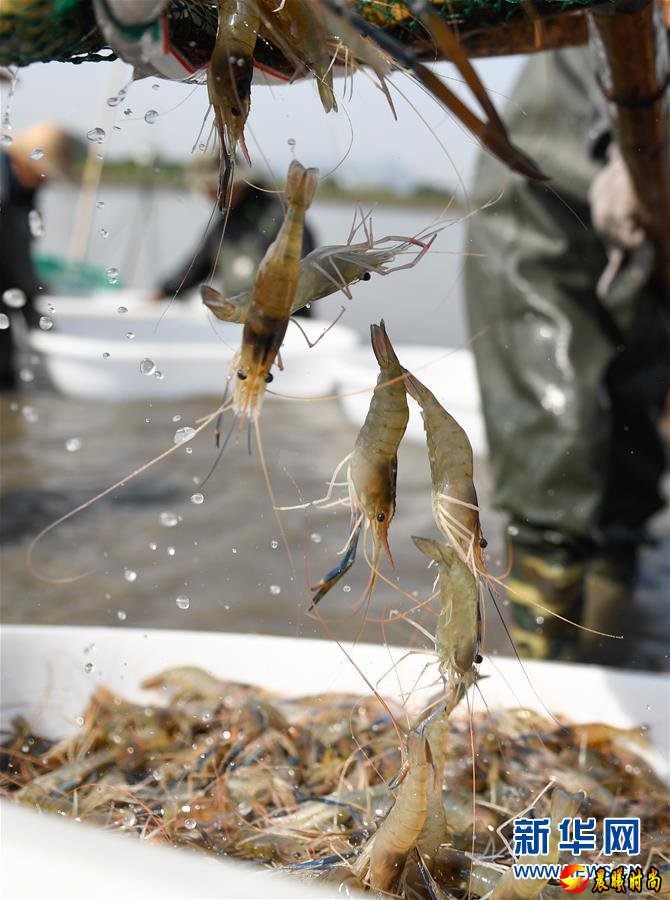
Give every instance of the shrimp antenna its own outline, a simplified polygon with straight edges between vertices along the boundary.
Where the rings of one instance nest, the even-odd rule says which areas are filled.
[[[157,463],[181,449],[183,445],[191,441],[219,415],[220,410],[218,409],[203,418],[197,428],[182,441],[172,446],[91,498],[57,519],[41,530],[31,542],[28,548],[26,558],[28,568],[32,575],[42,581],[54,584],[63,584],[75,582],[91,574],[94,570],[89,570],[76,576],[53,579],[43,575],[34,567],[32,559],[36,547],[43,537],[60,525],[114,491],[122,487]]]
[[[411,71],[416,79],[428,89],[433,97],[460,119],[485,147],[512,170],[538,181],[543,181],[547,178],[533,161],[512,144],[505,128],[496,114],[487,121],[479,119],[428,67],[421,62],[418,53],[413,49],[405,46],[389,34],[374,26],[336,0],[322,0],[323,4],[334,14],[345,19],[363,35],[370,38],[379,48]],[[445,39],[444,32],[449,29],[438,17],[428,10],[423,0],[414,0],[410,5],[419,19],[428,18],[431,29],[439,30],[436,39],[443,53],[454,55],[457,67],[461,61],[460,48],[454,53],[455,40],[451,34]],[[474,70],[466,66],[462,74],[482,106],[481,95],[485,90]]]
[[[213,474],[219,463],[228,444],[237,423],[237,419],[234,419],[218,452],[213,464],[204,479],[199,484],[199,489],[205,486]]]
[[[504,630],[508,638],[514,654],[520,666],[524,676],[530,687],[534,695],[539,702],[546,713],[557,726],[562,729],[563,727],[558,720],[548,708],[535,688],[525,666],[524,665],[513,638],[500,609],[494,594],[488,582],[487,587],[495,608]]]

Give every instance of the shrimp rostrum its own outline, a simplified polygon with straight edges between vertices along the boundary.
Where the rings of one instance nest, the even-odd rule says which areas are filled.
[[[383,549],[392,565],[393,561],[388,541],[388,530],[396,508],[397,451],[406,429],[409,415],[402,369],[388,336],[382,319],[379,325],[371,325],[371,342],[380,370],[366,418],[359,432],[352,452],[337,465],[328,494],[319,500],[293,508],[350,504],[352,516],[352,527],[341,562],[316,585],[312,605],[316,604],[353,565],[361,529],[371,530],[374,549],[372,571],[367,593],[373,589]],[[332,488],[338,473],[346,463],[347,469],[348,498],[331,501]]]
[[[350,287],[360,281],[368,281],[373,273],[384,276],[400,270],[415,266],[429,250],[439,230],[413,237],[387,236],[377,239],[373,237],[371,224],[364,219],[358,226],[353,227],[346,244],[325,245],[314,249],[300,263],[298,282],[291,310],[291,314],[318,300],[342,291],[348,299],[352,298]],[[231,322],[245,323],[249,312],[252,291],[246,291],[229,298],[217,291],[208,284],[201,288],[202,301],[219,320]],[[418,248],[409,262],[391,265],[398,256],[411,253],[414,248]],[[362,225],[367,239],[353,244],[353,235]]]

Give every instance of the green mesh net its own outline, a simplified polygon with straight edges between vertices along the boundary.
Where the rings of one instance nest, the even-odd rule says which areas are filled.
[[[117,57],[106,45],[95,19],[92,0],[1,0],[0,5],[0,65],[23,65],[54,60],[74,62],[111,60]],[[216,33],[216,3],[206,4],[199,0],[173,0],[168,6],[168,14],[171,21],[171,38],[176,47],[188,56],[193,54],[193,33],[197,35],[206,61]],[[462,23],[468,26],[494,27],[505,23],[515,16],[530,14],[526,0],[432,0],[432,6],[445,21]],[[392,30],[400,39],[410,42],[422,27],[412,15],[408,3],[401,0],[355,0],[354,7],[357,13],[371,24],[386,30]],[[538,15],[575,9],[594,4],[598,0],[532,0],[532,12]]]

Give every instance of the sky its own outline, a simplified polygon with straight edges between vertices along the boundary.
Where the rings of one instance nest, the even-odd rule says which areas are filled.
[[[385,97],[367,74],[359,71],[352,81],[336,80],[339,112],[327,115],[322,111],[313,80],[277,87],[260,84],[253,87],[251,112],[247,125],[247,142],[254,164],[280,178],[293,155],[307,165],[317,165],[324,175],[335,168],[344,183],[372,182],[401,190],[418,182],[425,182],[454,189],[471,173],[478,145],[438,104],[402,73],[393,74],[391,91],[399,117],[395,122]],[[208,139],[211,115],[199,141],[198,137],[208,107],[206,86],[182,84],[151,78],[132,83],[125,97],[113,108],[105,102],[130,80],[132,69],[119,61],[112,63],[59,63],[35,64],[21,70],[9,111],[13,134],[43,119],[54,121],[82,135],[99,126],[108,134],[100,149],[107,159],[130,157],[149,150],[171,160],[189,160],[194,147]],[[475,65],[498,106],[502,108],[524,61],[519,56],[478,61]],[[455,68],[441,63],[437,70],[472,105],[477,105],[463,88]],[[149,124],[143,117],[151,109],[160,114]],[[7,113],[8,89],[3,84],[3,113]]]

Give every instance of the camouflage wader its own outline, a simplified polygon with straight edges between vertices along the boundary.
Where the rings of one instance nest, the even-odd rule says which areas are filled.
[[[621,642],[601,640],[580,631],[530,605],[535,600],[563,616],[605,631],[621,632],[630,603],[637,550],[645,535],[645,522],[663,505],[658,486],[664,467],[664,451],[656,425],[670,385],[670,306],[646,274],[628,265],[604,305],[596,298],[595,285],[607,262],[605,248],[590,225],[587,188],[599,164],[592,157],[605,137],[599,97],[587,49],[535,55],[528,64],[505,117],[515,141],[552,177],[547,187],[509,174],[494,159],[482,157],[474,184],[473,206],[498,198],[471,219],[467,251],[486,255],[466,258],[466,286],[471,334],[483,332],[474,342],[495,485],[494,503],[509,514],[514,564],[507,582],[514,611],[514,637],[521,650],[532,656],[620,662]]]

